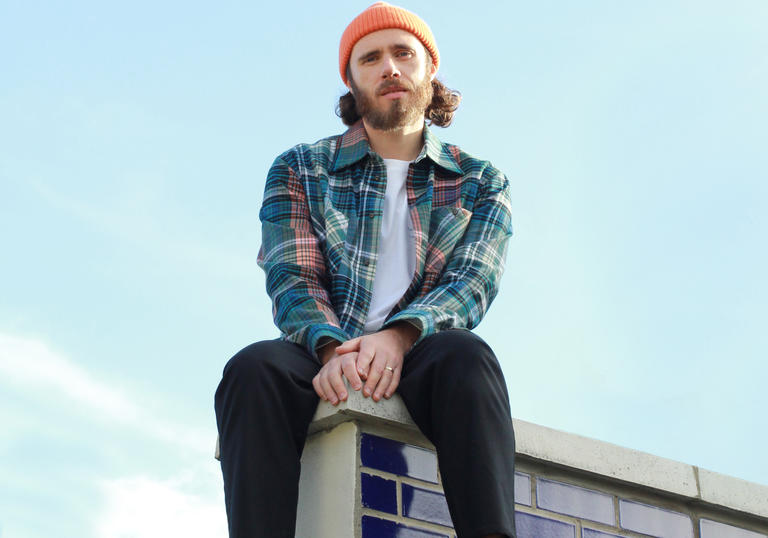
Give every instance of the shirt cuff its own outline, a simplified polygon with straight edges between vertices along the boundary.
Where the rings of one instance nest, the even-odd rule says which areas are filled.
[[[414,346],[426,337],[436,332],[433,317],[425,311],[414,309],[406,309],[399,312],[387,320],[382,327],[382,329],[386,328],[397,322],[407,322],[414,326],[420,333],[418,339],[414,342]]]
[[[308,350],[312,356],[319,360],[320,359],[317,353],[317,348],[323,339],[330,338],[342,342],[349,340],[349,336],[340,328],[332,325],[324,324],[311,325],[307,331],[306,344]]]

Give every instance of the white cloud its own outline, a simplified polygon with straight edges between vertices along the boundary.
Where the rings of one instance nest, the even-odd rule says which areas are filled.
[[[162,416],[144,405],[144,398],[126,392],[95,375],[41,341],[0,332],[0,392],[16,391],[49,408],[63,408],[89,421],[117,426],[127,434],[123,439],[126,457],[136,456],[132,469],[140,468],[147,457],[168,459],[169,453],[177,456],[168,460],[178,462],[162,469],[163,478],[144,473],[138,476],[115,468],[94,468],[91,477],[95,477],[95,484],[87,477],[76,478],[84,488],[70,493],[89,499],[89,505],[98,509],[71,515],[74,521],[81,520],[92,529],[92,535],[99,538],[149,538],[175,536],[190,538],[222,538],[228,535],[219,467],[213,458],[215,431],[187,427]],[[24,425],[34,424],[39,410],[26,413],[22,406],[13,408],[11,423],[4,423],[4,433],[15,432],[23,436],[30,432]],[[41,500],[50,496],[46,485],[40,486],[27,476],[23,483]],[[54,469],[59,483],[54,487],[58,491],[65,483],[71,488],[79,487],[68,473]],[[52,438],[45,450],[66,452],[68,447],[56,444],[59,438]],[[107,451],[110,441],[92,437],[90,432],[80,432]],[[97,498],[88,493],[93,484],[101,495]],[[33,469],[32,477],[40,478]],[[6,472],[0,464],[0,474]],[[160,443],[146,443],[151,439]]]
[[[35,387],[55,392],[74,401],[107,414],[116,419],[126,422],[136,422],[140,413],[140,409],[116,389],[98,381],[86,371],[50,349],[41,342],[0,333],[0,374],[4,383],[25,387]]]
[[[41,341],[0,332],[0,387],[5,385],[19,388],[27,392],[40,392],[52,406],[63,399],[80,405],[83,412],[164,442],[182,445],[186,451],[201,451],[212,454],[215,432],[190,428],[163,418],[155,411],[148,410],[137,404],[138,399],[130,396],[119,388],[97,378],[85,369],[54,350]]]
[[[165,481],[156,480],[148,477],[139,476],[107,481],[102,486],[106,501],[106,509],[97,517],[93,535],[103,538],[166,538],[170,536],[182,536],[186,538],[224,538],[227,534],[226,520],[222,495],[212,498],[189,491],[198,487],[201,477],[190,477]],[[212,479],[206,479],[210,484],[209,490],[214,487]]]

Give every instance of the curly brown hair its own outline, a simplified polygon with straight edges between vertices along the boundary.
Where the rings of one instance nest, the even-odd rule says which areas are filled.
[[[425,112],[425,119],[431,125],[436,125],[440,127],[447,127],[452,122],[455,112],[458,108],[461,100],[461,93],[451,89],[435,78],[432,82],[432,99]],[[340,117],[345,125],[351,126],[361,119],[355,98],[350,91],[339,98],[336,108],[336,115]],[[347,65],[347,79],[352,81],[350,69]],[[431,58],[428,53],[428,63],[431,63]]]

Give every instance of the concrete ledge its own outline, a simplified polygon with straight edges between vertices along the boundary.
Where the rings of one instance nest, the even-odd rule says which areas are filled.
[[[335,406],[321,400],[309,429],[310,435],[318,431],[329,429],[347,420],[357,419],[363,422],[375,422],[414,430],[418,430],[409,413],[401,397],[397,393],[389,400],[383,399],[379,402],[375,402],[372,398],[365,398],[360,391],[352,390],[347,383],[348,399]]]
[[[768,519],[768,486],[748,482],[675,461],[581,436],[514,419],[518,457],[524,458],[660,492],[688,501],[713,505]],[[336,406],[321,401],[310,428],[310,434],[331,428],[345,421],[354,420],[366,423],[418,430],[399,395],[377,403],[354,390],[349,390],[348,400]]]
[[[535,459],[625,482],[667,492],[683,497],[694,498],[698,496],[698,489],[695,470],[692,466],[615,445],[541,426],[515,419],[514,424],[517,441],[517,449],[518,453]]]
[[[705,469],[698,468],[700,492],[699,498],[706,502],[722,506],[768,518],[768,486],[761,485],[710,471]]]

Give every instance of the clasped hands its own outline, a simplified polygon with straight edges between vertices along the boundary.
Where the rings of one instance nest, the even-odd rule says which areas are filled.
[[[342,377],[346,377],[352,390],[362,390],[365,397],[371,396],[376,403],[383,397],[388,399],[395,393],[400,381],[404,357],[418,337],[420,331],[407,322],[402,322],[375,333],[358,337],[339,344],[335,341],[319,349],[318,354],[323,364],[321,369],[312,381],[314,389],[320,398],[335,405],[347,399],[347,391]]]

